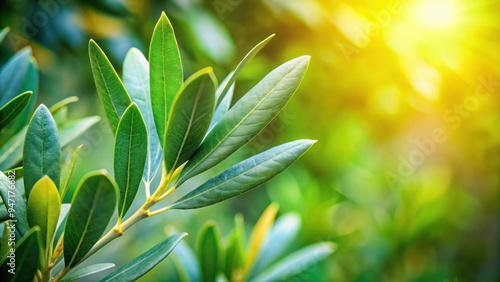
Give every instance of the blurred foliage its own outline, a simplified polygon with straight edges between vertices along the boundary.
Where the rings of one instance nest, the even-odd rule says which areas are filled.
[[[0,64],[4,62],[16,51],[29,44],[40,68],[39,102],[51,104],[65,97],[78,95],[85,106],[71,108],[68,114],[74,118],[102,112],[93,83],[87,56],[87,40],[92,37],[104,43],[103,48],[118,69],[128,49],[134,45],[145,53],[154,21],[164,9],[176,29],[188,75],[206,65],[217,65],[216,74],[229,72],[251,47],[272,33],[278,35],[241,74],[236,84],[235,97],[240,97],[265,73],[285,60],[304,54],[313,55],[310,69],[298,93],[278,119],[240,154],[248,155],[288,140],[306,136],[319,140],[314,149],[287,172],[260,189],[222,205],[206,208],[192,216],[179,212],[155,219],[143,226],[157,226],[160,230],[168,223],[190,232],[187,242],[194,247],[194,239],[207,219],[215,219],[224,235],[232,226],[232,214],[243,213],[248,223],[255,222],[262,210],[272,201],[280,204],[282,212],[295,211],[301,214],[303,225],[299,238],[303,245],[322,240],[335,241],[339,247],[329,260],[296,279],[304,281],[498,281],[498,199],[500,162],[499,103],[500,79],[498,1],[469,1],[461,0],[379,1],[278,0],[260,1],[228,0],[172,0],[168,1],[82,0],[5,0],[0,3],[0,27],[10,26],[12,30],[0,47]],[[105,141],[106,127],[102,122],[86,135],[81,171],[111,166],[112,146]],[[112,246],[107,254],[120,265],[161,239],[139,227],[118,244],[127,244],[130,250],[129,258],[113,254]],[[170,259],[142,279],[172,281],[176,275]],[[142,239],[133,241],[140,234]]]

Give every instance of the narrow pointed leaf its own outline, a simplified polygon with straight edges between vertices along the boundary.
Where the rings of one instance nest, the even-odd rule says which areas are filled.
[[[233,85],[237,77],[241,71],[255,56],[258,52],[260,52],[274,36],[274,34],[273,34],[268,37],[259,43],[247,53],[247,54],[238,65],[234,71],[231,74],[224,87],[221,91],[219,95],[217,97],[217,105],[220,105],[223,100],[230,89]]]
[[[7,256],[10,251],[9,241],[10,235],[10,231],[9,227],[10,225],[8,221],[5,221],[4,224],[4,229],[2,233],[1,243],[0,248],[0,261],[5,257]]]
[[[277,204],[273,203],[267,207],[255,225],[250,237],[243,269],[243,277],[246,278],[254,264],[256,259],[262,248],[262,244],[265,238],[273,223],[279,208]]]
[[[14,132],[16,132],[24,127],[28,123],[35,108],[36,104],[37,95],[38,91],[39,77],[38,65],[34,57],[30,57],[28,67],[24,76],[24,79],[22,83],[18,93],[23,93],[27,91],[33,91],[27,106],[18,116],[11,125],[13,128]]]
[[[149,271],[169,255],[175,247],[188,233],[180,233],[169,237],[149,250],[145,253],[128,263],[110,274],[100,281],[134,281],[141,277]]]
[[[150,45],[149,53],[150,71],[150,82],[151,100],[154,118],[158,136],[163,137],[165,133],[167,122],[173,101],[176,95],[183,83],[183,74],[181,60],[177,43],[172,26],[166,15],[162,12],[161,16],[154,29]],[[159,138],[163,148],[165,148],[164,139]]]
[[[286,279],[307,269],[313,265],[328,257],[335,250],[335,246],[331,243],[327,242],[321,242],[304,248],[279,261],[263,272],[256,277],[250,280],[252,282],[264,282],[281,281]]]
[[[176,209],[189,209],[198,208],[214,204],[246,192],[256,187],[269,180],[284,170],[293,163],[309,149],[315,141],[309,140],[298,140],[275,147],[239,163],[235,165],[211,179],[172,204],[171,208]]]
[[[4,173],[0,171],[0,195],[4,204],[7,208],[10,219],[16,220],[15,225],[16,228],[21,235],[21,236],[25,234],[29,230],[29,226],[27,218],[27,208],[25,200],[23,199],[22,195],[14,181],[17,176],[10,174],[5,175]],[[10,207],[12,210],[8,211]]]
[[[225,96],[222,100],[220,104],[217,106],[212,118],[212,119],[208,132],[210,132],[213,128],[222,118],[227,112],[229,110],[233,97],[235,84],[233,83],[229,88],[229,89]],[[229,78],[229,77],[232,73],[227,77],[225,79],[218,88],[216,92],[217,92],[216,97],[219,97],[222,90],[227,83]]]
[[[202,281],[213,282],[215,281],[218,272],[221,265],[221,258],[222,258],[220,242],[220,235],[219,231],[217,227],[214,223],[210,222],[201,230],[198,238],[196,247],[198,260],[201,264]]]
[[[25,140],[23,152],[24,181],[26,198],[29,199],[30,192],[35,183],[45,175],[49,176],[56,186],[59,186],[60,182],[61,158],[61,146],[59,140],[57,128],[51,114],[45,105],[40,105],[35,112],[31,120],[27,130]]]
[[[79,153],[83,146],[83,144],[79,146],[78,146],[76,150],[73,153],[71,159],[64,170],[62,172],[61,180],[61,184],[59,188],[59,192],[61,196],[61,200],[63,201],[70,183],[71,178],[73,174],[76,163]]]
[[[0,107],[4,105],[13,98],[20,93],[23,92],[21,89],[24,79],[29,67],[31,54],[31,47],[26,47],[16,53],[13,57],[8,60],[0,71],[0,93],[3,95],[0,95]]]
[[[61,281],[62,282],[69,282],[74,281],[80,278],[104,271],[114,267],[115,265],[112,263],[99,263],[101,264],[97,264],[88,266],[69,272]]]
[[[162,159],[162,151],[160,142],[154,120],[150,93],[149,70],[149,63],[141,52],[135,48],[131,48],[127,54],[124,61],[123,72],[123,81],[126,88],[132,99],[132,101],[136,103],[140,110],[144,119],[148,133],[148,152],[143,176],[143,180],[146,185],[148,185],[152,182],[158,171],[161,165]]]
[[[219,163],[244,145],[253,138],[269,124],[277,115],[290,99],[298,87],[307,68],[309,61],[309,56],[303,56],[286,63],[274,70],[263,79],[234,105],[223,117],[219,123],[213,128],[205,139],[196,153],[187,164],[180,176],[179,185],[191,177],[203,172]]]
[[[239,228],[235,228],[231,236],[227,247],[225,253],[226,255],[224,272],[226,277],[233,281],[236,277],[239,274],[237,273],[242,271],[244,257],[244,253],[241,240],[241,236],[238,229]]]
[[[28,219],[30,227],[38,226],[40,229],[41,244],[42,249],[48,253],[52,246],[52,241],[55,231],[60,212],[61,200],[56,186],[48,176],[45,176],[36,182],[31,192],[27,207]]]
[[[8,102],[0,108],[0,129],[4,128],[8,124],[21,113],[28,104],[30,100],[32,93],[31,91],[27,91],[17,96],[13,99]]]
[[[38,227],[34,227],[27,232],[16,244],[15,251],[15,269],[14,273],[8,271],[12,269],[8,264],[9,260],[6,256],[0,264],[0,281],[9,281],[13,282],[18,281],[33,281],[36,272],[39,267],[39,258],[41,253],[40,244],[40,230]]]
[[[58,102],[49,108],[49,109],[52,113],[60,110],[70,104],[76,102],[80,99],[76,96],[70,96],[72,97],[68,97]]]
[[[188,282],[201,281],[201,276],[198,261],[194,252],[183,240],[177,246],[172,253],[172,257],[177,269],[181,282]]]
[[[123,115],[119,123],[116,134],[114,152],[114,164],[115,180],[118,186],[120,195],[118,203],[118,214],[120,219],[123,218],[133,201],[135,197],[140,184],[143,173],[147,155],[147,130],[140,112],[136,104],[132,103]]]
[[[117,193],[116,188],[107,172],[102,171],[87,174],[79,185],[72,201],[70,210],[67,217],[64,234],[64,260],[67,268],[71,268],[79,263],[82,259],[99,239],[105,230],[115,210]]]
[[[208,129],[213,115],[216,79],[211,68],[205,68],[192,75],[186,82],[173,102],[172,111],[168,121],[165,138],[165,144],[168,144],[168,150],[164,150],[164,158],[167,172],[173,172],[177,167],[185,162],[198,148]]]
[[[98,94],[103,104],[108,121],[113,133],[116,131],[120,118],[126,109],[131,103],[131,99],[118,75],[110,62],[102,50],[95,41],[90,40],[89,45],[89,55],[93,74]]]
[[[5,38],[10,30],[10,28],[8,27],[6,27],[0,30],[0,43],[2,43]]]
[[[254,276],[261,272],[275,261],[278,257],[282,255],[286,249],[298,234],[301,224],[299,215],[295,213],[290,213],[280,217],[266,236],[258,258],[253,268],[250,276]]]

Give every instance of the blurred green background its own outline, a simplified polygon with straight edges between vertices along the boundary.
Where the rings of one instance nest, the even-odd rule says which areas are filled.
[[[165,238],[168,225],[190,233],[187,242],[194,247],[194,239],[205,221],[214,218],[225,236],[232,227],[234,214],[243,213],[249,229],[270,202],[278,202],[281,212],[298,211],[304,224],[296,247],[327,239],[337,244],[338,250],[326,261],[290,280],[299,281],[499,281],[499,224],[500,118],[498,113],[500,85],[500,1],[435,0],[387,1],[268,0],[264,1],[236,0],[147,0],[143,1],[121,0],[2,0],[0,7],[0,27],[10,26],[12,31],[0,47],[0,64],[13,53],[28,44],[32,47],[40,68],[39,102],[51,105],[63,98],[76,95],[81,101],[70,106],[70,116],[104,115],[93,82],[87,52],[88,39],[93,38],[101,45],[119,72],[126,52],[132,46],[147,54],[151,32],[162,10],[171,18],[179,42],[186,76],[205,66],[213,66],[220,81],[256,43],[275,32],[277,36],[244,70],[237,81],[235,94],[238,99],[267,73],[285,61],[304,54],[312,55],[310,68],[300,89],[281,115],[258,137],[228,163],[292,139],[309,138],[320,140],[300,161],[280,176],[254,191],[221,204],[190,212],[174,211],[142,222],[95,256],[94,261],[124,264]],[[72,184],[73,190],[81,177],[90,170],[112,167],[112,140],[105,122],[100,122],[64,152],[68,155],[80,144],[85,144]],[[141,281],[174,281],[178,279],[171,259],[167,258]],[[184,193],[195,183],[188,183],[179,192]]]

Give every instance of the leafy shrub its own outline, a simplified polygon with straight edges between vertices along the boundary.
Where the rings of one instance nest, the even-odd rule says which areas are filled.
[[[70,204],[62,204],[81,146],[77,148],[70,161],[61,170],[61,149],[99,119],[92,117],[66,123],[65,109],[75,98],[66,99],[50,108],[40,104],[28,123],[12,130],[16,133],[1,147],[2,169],[0,176],[0,193],[4,203],[1,213],[5,226],[2,238],[2,281],[50,281],[70,280],[110,268],[111,264],[94,265],[83,268],[77,266],[139,221],[172,209],[193,209],[211,205],[243,193],[267,181],[287,168],[312,146],[313,140],[298,140],[275,147],[236,164],[212,178],[171,204],[157,206],[186,181],[214,167],[247,143],[275,118],[297,89],[308,66],[309,57],[305,56],[294,59],[273,70],[230,108],[236,78],[241,70],[272,37],[267,38],[250,51],[232,73],[219,85],[211,68],[205,68],[195,73],[185,80],[180,56],[173,29],[166,15],[162,14],[154,30],[149,51],[149,62],[139,50],[131,49],[125,58],[123,78],[119,77],[108,59],[96,42],[89,40],[90,62],[98,93],[104,107],[108,123],[114,134],[114,176],[103,170],[90,172],[81,179]],[[0,90],[5,90],[1,100],[0,119],[2,126],[27,115],[36,85],[36,65],[31,58],[29,48],[21,51],[2,68]],[[169,237],[147,252],[106,276],[103,281],[129,281],[141,277],[167,256],[186,234],[180,232]],[[142,181],[147,198],[139,209],[126,217]],[[14,272],[9,258],[12,235],[20,238],[15,245],[16,261]],[[150,186],[162,166],[161,181],[157,187]],[[24,191],[14,186],[14,179],[24,178]],[[111,229],[106,229],[116,210],[118,214],[117,221]],[[27,74],[19,71],[22,65]],[[22,167],[16,166],[22,159]]]

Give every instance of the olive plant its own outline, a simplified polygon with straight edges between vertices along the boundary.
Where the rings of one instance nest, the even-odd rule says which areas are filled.
[[[3,281],[68,281],[114,267],[111,263],[79,267],[81,263],[143,219],[174,209],[193,209],[212,205],[243,193],[269,180],[292,164],[312,146],[314,140],[299,140],[280,145],[238,163],[198,186],[176,201],[164,201],[168,196],[188,180],[212,168],[230,156],[256,136],[278,115],[297,89],[307,69],[309,57],[305,56],[294,59],[273,70],[231,107],[235,80],[242,69],[270,40],[272,35],[252,49],[239,64],[219,85],[211,67],[201,69],[185,79],[178,47],[173,28],[163,12],[154,29],[147,59],[138,49],[132,48],[124,60],[122,77],[119,76],[103,51],[93,39],[89,43],[90,63],[98,94],[114,139],[113,174],[103,170],[90,172],[83,177],[77,186],[70,204],[63,204],[81,146],[77,148],[63,170],[61,148],[86,128],[81,126],[65,134],[59,123],[58,112],[75,99],[65,100],[50,109],[42,104],[35,111],[28,124],[12,138],[22,143],[22,167],[15,167],[20,160],[9,154],[3,158],[14,159],[4,166],[0,175],[0,189],[4,205],[3,220],[16,219],[5,223],[2,244],[1,274]],[[102,281],[133,281],[146,273],[166,257],[187,234],[179,233],[169,237],[142,255],[110,273]],[[9,99],[2,97],[1,121],[7,123],[28,104],[30,91]],[[142,183],[147,197],[137,210],[129,210]],[[24,191],[12,184],[23,176]],[[12,76],[16,74],[7,65],[1,70]],[[108,226],[116,212],[117,218],[112,227]],[[158,185],[154,179],[162,170]],[[12,264],[10,256],[13,252],[17,256]]]

